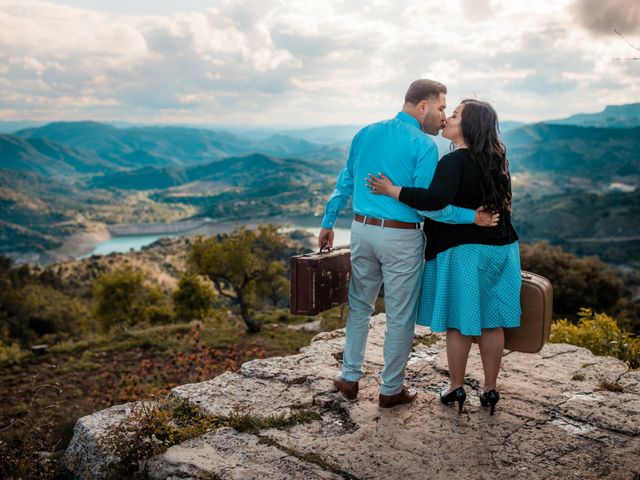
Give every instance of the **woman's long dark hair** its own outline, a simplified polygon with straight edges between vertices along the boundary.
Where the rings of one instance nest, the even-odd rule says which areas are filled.
[[[498,120],[497,113],[489,103],[474,99],[466,99],[461,102],[464,106],[461,116],[461,130],[462,136],[474,160],[479,164],[482,176],[481,186],[484,204],[493,212],[503,211],[511,212],[511,194],[509,168],[509,163],[506,157],[506,148],[499,137]]]

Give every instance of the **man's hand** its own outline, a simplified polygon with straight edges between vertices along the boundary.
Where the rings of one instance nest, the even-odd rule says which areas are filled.
[[[474,224],[483,227],[492,227],[497,225],[500,218],[499,213],[492,213],[487,210],[484,205],[476,210]]]
[[[321,250],[327,248],[329,249],[333,248],[334,234],[333,229],[321,228],[318,237],[318,245]]]

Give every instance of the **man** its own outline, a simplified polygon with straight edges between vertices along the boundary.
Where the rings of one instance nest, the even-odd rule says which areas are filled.
[[[403,109],[395,118],[370,125],[359,131],[353,139],[347,161],[337,180],[336,188],[327,203],[318,242],[321,247],[332,248],[334,236],[332,228],[341,210],[352,196],[355,216],[351,230],[351,256],[352,274],[349,287],[349,307],[342,372],[336,376],[334,383],[343,396],[350,400],[357,398],[359,381],[364,374],[362,369],[371,314],[381,285],[384,280],[387,323],[383,352],[384,360],[378,405],[385,408],[414,401],[417,394],[406,389],[403,384],[406,365],[413,341],[416,309],[423,264],[424,239],[420,224],[422,217],[417,211],[386,196],[371,195],[364,181],[369,173],[384,172],[397,185],[429,187],[439,158],[435,142],[422,132],[436,136],[445,123],[446,86],[438,82],[423,79],[412,82],[406,94]],[[428,217],[441,222],[492,225],[496,221],[490,214],[449,205],[443,211],[429,212]]]

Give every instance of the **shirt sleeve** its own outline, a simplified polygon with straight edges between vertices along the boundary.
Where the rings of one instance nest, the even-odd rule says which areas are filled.
[[[345,167],[341,171],[338,177],[335,188],[326,204],[325,213],[321,225],[324,228],[332,229],[341,211],[345,206],[352,195],[354,189],[353,168],[356,146],[358,135],[355,136],[352,142]]]
[[[418,210],[420,214],[438,222],[454,224],[472,224],[475,219],[475,210],[450,205],[457,192],[461,174],[459,166],[453,157],[446,156],[438,162],[437,157],[437,148],[434,143],[424,154],[420,156],[416,170],[415,185],[429,185],[429,188],[413,187],[403,187],[400,194],[399,200],[409,206]],[[435,174],[429,175],[429,171],[433,169],[433,165],[437,165],[435,169]]]

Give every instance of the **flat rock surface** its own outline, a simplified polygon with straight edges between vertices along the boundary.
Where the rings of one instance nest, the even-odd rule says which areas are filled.
[[[357,402],[347,402],[332,390],[332,377],[339,368],[344,339],[343,330],[321,333],[297,355],[247,362],[237,373],[226,373],[207,382],[178,387],[170,394],[193,402],[209,413],[225,417],[238,411],[263,416],[294,413],[302,408],[320,412],[322,419],[283,430],[267,429],[256,434],[240,433],[226,427],[174,446],[148,463],[151,478],[297,479],[318,478],[379,479],[467,478],[482,479],[610,478],[637,479],[640,475],[640,371],[629,371],[625,363],[609,357],[596,357],[586,349],[564,344],[547,344],[539,354],[506,353],[499,382],[501,398],[492,417],[476,397],[483,378],[477,346],[472,346],[466,382],[467,402],[461,416],[455,407],[442,406],[437,395],[448,386],[447,367],[443,336],[430,335],[427,328],[419,327],[407,370],[407,384],[420,392],[415,404],[380,410],[377,403],[385,323],[383,313],[372,320],[366,356],[365,372]],[[85,430],[90,423],[86,419],[77,433],[76,449],[83,438],[94,438]],[[75,462],[80,478],[91,478],[91,468]]]

